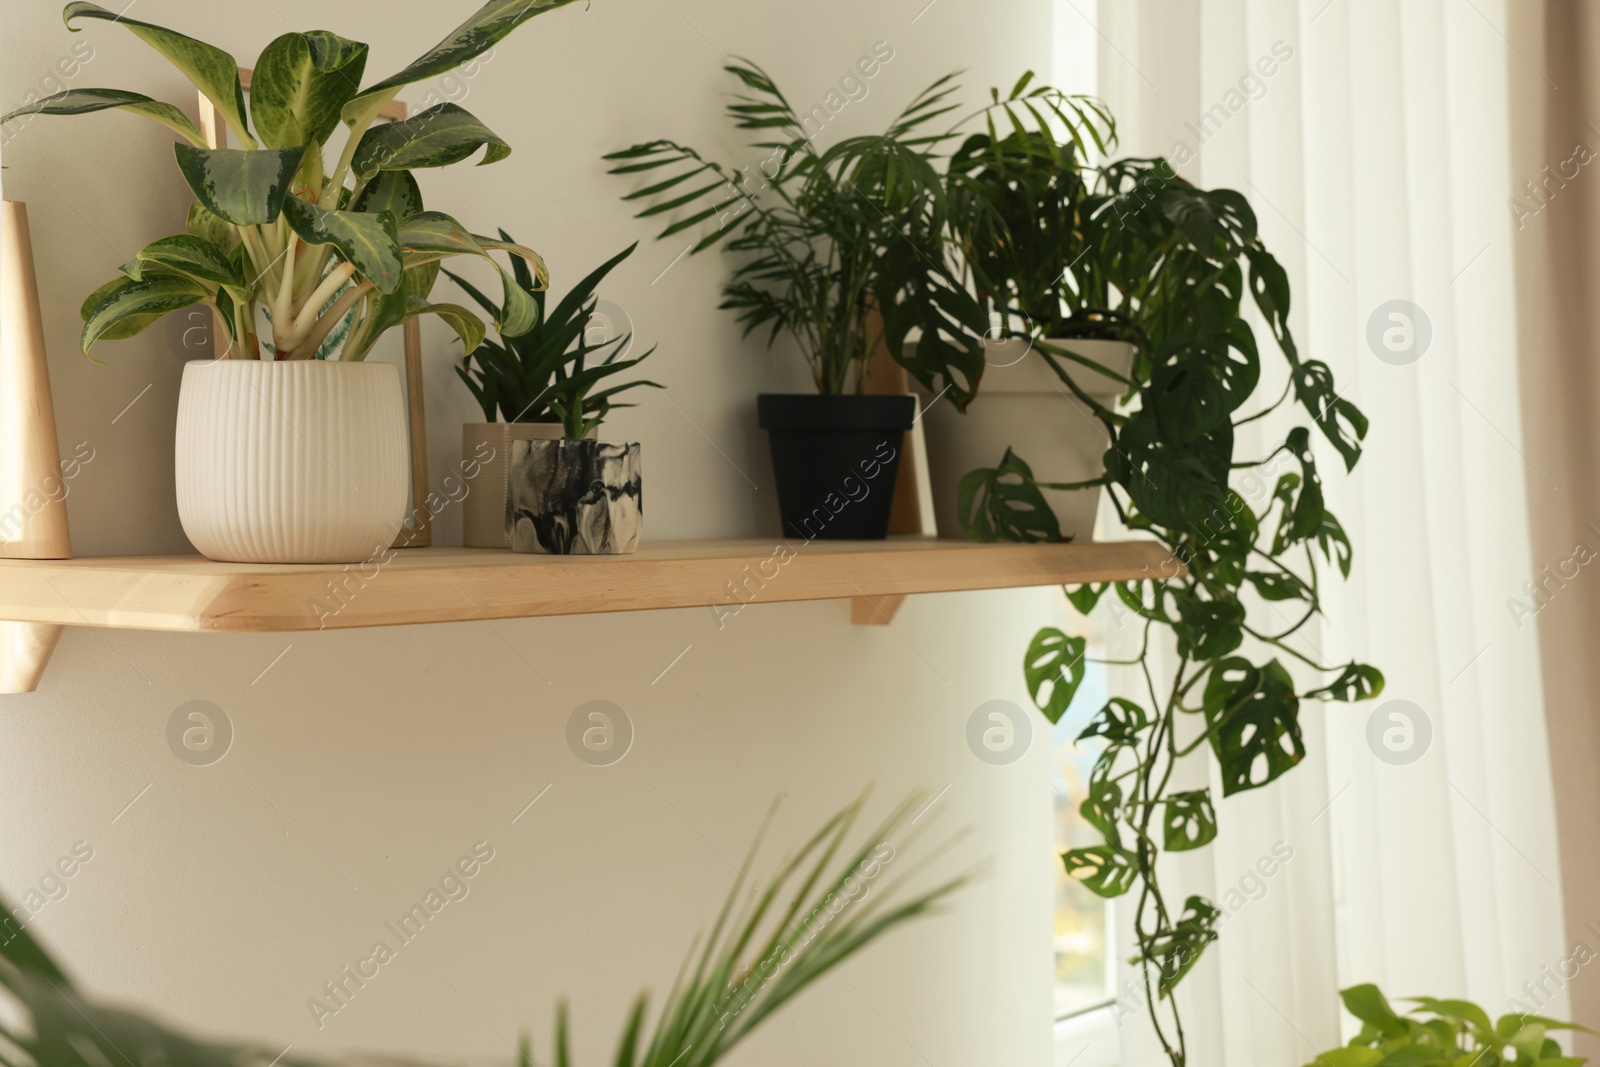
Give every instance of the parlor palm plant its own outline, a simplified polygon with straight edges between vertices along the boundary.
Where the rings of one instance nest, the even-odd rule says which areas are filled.
[[[734,311],[747,336],[764,330],[768,344],[787,334],[798,344],[819,395],[861,394],[867,388],[867,362],[887,329],[871,313],[887,282],[883,272],[886,250],[900,242],[927,243],[943,224],[944,202],[927,125],[952,109],[953,79],[941,78],[921,93],[880,134],[847,138],[825,149],[769,74],[754,63],[739,61],[725,68],[742,86],[725,110],[735,128],[753,133],[750,147],[765,158],[754,173],[709,159],[694,149],[668,139],[642,143],[608,155],[613,174],[649,176],[649,184],[623,196],[629,203],[643,203],[640,219],[683,213],[658,234],[662,239],[715,222],[691,247],[696,253],[720,246],[741,256],[723,292],[723,308]],[[945,314],[970,324],[977,305],[952,284],[943,291]]]
[[[769,431],[784,533],[795,538],[877,539],[886,536],[903,435],[915,421],[915,402],[907,396],[868,395],[869,364],[879,347],[899,348],[911,328],[923,328],[922,349],[929,350],[959,401],[971,396],[981,369],[982,308],[941,260],[937,250],[946,208],[929,125],[952,109],[953,79],[941,78],[915,97],[881,134],[845,138],[824,149],[802,115],[761,67],[742,59],[726,67],[741,89],[725,109],[734,127],[751,134],[751,148],[763,158],[754,171],[717,162],[674,140],[654,140],[612,153],[613,173],[647,181],[623,199],[644,204],[640,218],[677,216],[658,235],[663,239],[709,223],[709,232],[691,244],[696,253],[720,246],[739,257],[731,279],[724,285],[722,307],[735,312],[747,336],[761,331],[769,347],[785,335],[799,348],[818,395],[762,395],[758,400],[759,421]]]
[[[385,331],[417,315],[437,314],[458,333],[470,351],[483,339],[483,324],[461,307],[427,301],[442,259],[470,255],[494,262],[489,251],[501,249],[530,264],[543,282],[547,276],[536,252],[513,243],[475,236],[447,214],[426,210],[412,170],[456,164],[482,149],[484,165],[507,158],[511,146],[453,102],[441,104],[400,122],[377,124],[379,114],[405,86],[446,72],[485,52],[530,18],[574,0],[490,0],[426,54],[398,73],[362,89],[368,46],[324,30],[282,35],[267,46],[256,61],[247,108],[235,57],[186,35],[77,0],[63,9],[69,30],[81,19],[105,20],[129,30],[174,64],[212,104],[241,148],[211,148],[184,110],[133,91],[99,88],[69,89],[0,117],[0,124],[26,115],[74,115],[117,109],[153,120],[181,138],[174,146],[178,168],[194,196],[185,233],[152,242],[84,302],[81,344],[86,354],[98,341],[132,337],[167,313],[199,304],[215,310],[228,337],[225,358],[262,358],[258,308],[270,317],[270,356],[279,360],[316,358],[334,329],[348,329],[341,358],[360,361]],[[496,327],[514,337],[532,327],[537,313],[530,296],[500,265],[505,297]],[[336,155],[331,144],[341,125],[348,138]]]

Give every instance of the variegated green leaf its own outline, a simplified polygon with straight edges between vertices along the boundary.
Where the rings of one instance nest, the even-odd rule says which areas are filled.
[[[325,31],[286,34],[276,39],[262,52],[253,71],[249,107],[258,134],[265,146],[276,148],[321,145],[337,127],[342,109],[359,91],[368,55],[368,46]]]
[[[368,213],[391,212],[398,219],[403,220],[424,210],[422,194],[414,177],[406,171],[384,171],[368,183],[351,206],[351,210]]]
[[[153,47],[178,68],[213,104],[225,118],[230,128],[245,146],[254,147],[256,143],[250,134],[245,117],[245,108],[237,61],[229,54],[213,46],[168,29],[131,19],[84,0],[75,0],[64,7],[63,18],[69,29],[78,32],[71,22],[77,18],[100,19],[122,25]]]
[[[436,261],[408,268],[405,272],[402,288],[409,297],[425,300],[429,297],[441,270],[441,262]]]
[[[135,276],[137,272],[137,260],[118,268],[123,275],[104,284],[86,297],[80,308],[80,316],[86,323],[94,311],[105,299],[131,279],[135,281],[143,280]],[[156,314],[149,316],[142,321],[128,320],[112,326],[101,333],[98,340],[118,340],[135,335],[161,315]]]
[[[476,238],[450,216],[437,212],[424,212],[405,220],[400,229],[400,242],[405,251],[408,268],[454,256],[471,255],[485,259],[494,264],[501,277],[504,297],[496,325],[502,335],[510,337],[519,336],[531,330],[538,322],[539,308],[532,295],[517,284],[514,278],[489,255],[489,246],[505,249],[532,262],[545,278],[542,260],[530,249],[508,242]]]
[[[370,87],[345,106],[342,119],[355,131],[364,131],[403,86],[445,73],[484,53],[523,23],[535,16],[573,2],[575,0],[489,0],[476,12],[424,55],[397,74]]]
[[[206,240],[231,253],[241,242],[236,230],[224,220],[210,211],[198,201],[194,201],[189,207],[185,228],[187,233]]]
[[[224,251],[211,242],[189,234],[169,236],[152,243],[140,251],[137,258],[137,263],[157,266],[214,286],[246,287],[246,281]]]
[[[541,291],[548,289],[550,281],[548,269],[542,257],[535,250],[515,242],[473,235],[480,246],[487,250],[504,250],[533,268],[537,284],[524,284],[525,288]],[[528,283],[534,279],[527,279]]]
[[[284,213],[291,227],[308,245],[333,245],[343,258],[354,265],[360,278],[370,281],[383,294],[393,293],[399,288],[405,268],[397,235],[397,222],[391,213],[370,214],[350,211],[330,211],[296,197],[285,200]]]
[[[123,278],[100,288],[84,303],[82,310],[84,324],[81,340],[82,350],[87,354],[97,340],[116,339],[132,336],[166,314],[202,301],[209,293],[198,281],[173,274],[162,273],[139,281]]]
[[[100,88],[86,88],[69,90],[46,97],[0,117],[0,125],[22,116],[37,114],[57,116],[78,115],[113,109],[121,109],[152,119],[188,140],[193,145],[204,146],[204,139],[187,115],[175,106],[129,91]]]
[[[510,146],[469,112],[452,103],[444,103],[401,121],[374,126],[364,135],[353,158],[352,169],[359,179],[366,180],[381,171],[394,171],[446,166],[468,158],[480,148],[488,146],[480,166],[506,158],[511,152]]]
[[[448,324],[462,341],[464,348],[463,355],[471,355],[483,342],[486,332],[483,322],[469,310],[457,304],[431,304],[423,302],[411,302],[405,318],[410,318],[426,314],[436,315]]]
[[[306,148],[255,151],[202,149],[177,143],[174,147],[180,169],[199,202],[208,210],[225,221],[241,226],[260,225],[275,221],[290,190],[292,179]]]

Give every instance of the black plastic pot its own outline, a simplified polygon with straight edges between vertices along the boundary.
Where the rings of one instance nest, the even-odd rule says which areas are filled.
[[[909,396],[768,395],[758,396],[759,425],[768,431],[785,536],[807,540],[880,540],[886,537],[904,438],[915,418],[916,400]]]

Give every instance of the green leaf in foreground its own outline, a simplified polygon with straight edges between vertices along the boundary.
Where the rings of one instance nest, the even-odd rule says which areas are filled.
[[[1058,521],[1027,464],[1008,448],[998,468],[973,470],[962,477],[958,485],[957,502],[958,516],[968,536],[977,541],[992,542],[998,540],[1030,542],[1055,542],[1063,539]]]
[[[67,90],[33,102],[0,117],[0,126],[20,117],[34,114],[56,116],[78,115],[113,109],[120,109],[152,119],[176,133],[198,148],[206,145],[203,136],[186,114],[177,107],[134,92],[101,88]]]
[[[157,50],[184,74],[221,113],[236,136],[248,147],[256,146],[247,126],[242,86],[238,74],[238,65],[233,56],[213,46],[172,30],[126,17],[125,12],[113,12],[85,0],[76,0],[64,7],[63,18],[70,31],[79,32],[71,23],[78,18],[100,19],[123,26]]]
[[[501,275],[503,296],[496,325],[502,335],[512,337],[527,333],[539,321],[539,307],[531,293],[517,284],[516,279],[488,254],[490,249],[504,249],[534,265],[543,283],[549,283],[543,262],[532,250],[514,243],[475,237],[450,216],[430,211],[406,219],[400,228],[399,239],[405,253],[406,266],[410,267],[462,255],[475,256],[489,261]]]
[[[363,133],[384,107],[407,85],[448,72],[487,51],[528,19],[571,3],[576,0],[490,0],[440,42],[400,72],[373,85],[348,102],[342,110],[343,121],[354,130]]]
[[[288,33],[272,41],[258,58],[252,76],[249,106],[259,137],[268,147],[277,148],[323,144],[337,126],[343,106],[357,95],[368,55],[368,46],[322,30],[309,33]]]
[[[453,103],[444,103],[404,120],[375,126],[366,132],[353,158],[352,169],[359,179],[367,179],[382,171],[404,171],[413,169],[446,166],[468,158],[480,148],[488,146],[480,166],[495,162],[510,156],[511,146],[468,112]]]
[[[81,340],[82,349],[86,355],[97,341],[126,338],[135,335],[166,314],[200,302],[209,296],[207,289],[195,280],[178,275],[160,274],[137,281],[124,277],[104,286],[89,297],[82,310],[84,321]]]
[[[1043,628],[1036,633],[1029,646],[1024,661],[1024,674],[1029,691],[1036,705],[1052,723],[1058,722],[1069,706],[1086,673],[1085,659],[1087,643],[1085,638],[1069,636],[1057,628]]]
[[[344,259],[354,265],[360,277],[372,282],[379,292],[389,294],[399,288],[405,267],[402,257],[395,217],[387,212],[378,214],[327,210],[297,197],[290,197],[284,201],[284,213],[291,227],[306,243],[317,246],[333,245]]]
[[[304,147],[276,150],[203,149],[179,143],[174,146],[179,168],[198,201],[213,214],[237,226],[261,225],[275,222],[290,191],[293,177],[305,152]]]
[[[247,282],[228,255],[210,241],[187,233],[161,239],[148,245],[139,252],[136,262],[185,275],[203,284],[247,288]]]
[[[1224,796],[1260,787],[1280,777],[1303,759],[1306,751],[1298,718],[1299,701],[1290,674],[1276,659],[1259,668],[1240,657],[1229,657],[1214,665],[1204,691],[1203,705],[1212,748],[1220,766]]]
[[[1124,895],[1131,887],[1138,872],[1122,849],[1103,845],[1069,850],[1061,856],[1068,875],[1099,896],[1110,899]]]

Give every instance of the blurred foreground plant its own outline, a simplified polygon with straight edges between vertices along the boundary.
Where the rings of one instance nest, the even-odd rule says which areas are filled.
[[[848,844],[866,798],[862,797],[834,816],[807,844],[777,868],[763,889],[739,874],[701,952],[692,948],[662,1009],[653,1033],[646,1042],[646,996],[636,999],[612,1063],[617,1067],[709,1067],[799,992],[893,928],[925,914],[967,880],[959,876],[920,893],[904,895],[904,886],[921,872],[926,862],[898,872],[879,887],[898,854],[891,839],[905,831],[904,846],[918,835],[907,823],[926,803],[926,797],[912,795],[857,845]],[[554,1067],[573,1067],[564,1004],[557,1011]],[[749,869],[761,844],[759,835],[740,870]],[[524,1067],[532,1064],[525,1049]]]
[[[1581,1026],[1530,1014],[1510,1013],[1492,1022],[1482,1007],[1468,1001],[1425,997],[1405,998],[1418,1005],[1405,1016],[1398,1014],[1375,984],[1358,984],[1340,992],[1347,1010],[1364,1024],[1359,1034],[1346,1046],[1323,1052],[1308,1067],[1491,1067],[1536,1062],[1554,1067],[1580,1067],[1588,1062],[1587,1058],[1566,1056],[1548,1033],[1557,1030],[1588,1030]]]
[[[958,876],[919,893],[905,892],[905,885],[920,875],[929,860],[904,866],[896,849],[911,844],[921,833],[909,825],[927,798],[913,794],[872,831],[851,843],[865,795],[836,814],[759,888],[741,872],[700,952],[692,948],[647,1041],[643,994],[629,1015],[614,1062],[619,1067],[709,1067],[800,991],[892,929],[925,914],[967,880]],[[0,903],[0,1063],[8,1067],[239,1067],[310,1067],[311,1062],[257,1045],[199,1040],[131,1011],[98,1004],[81,993],[65,972]],[[572,1064],[564,1004],[556,1012],[556,1067]],[[740,870],[750,869],[760,845],[759,835]],[[524,1039],[521,1067],[531,1067],[532,1055]],[[362,1063],[401,1062],[363,1058]]]

